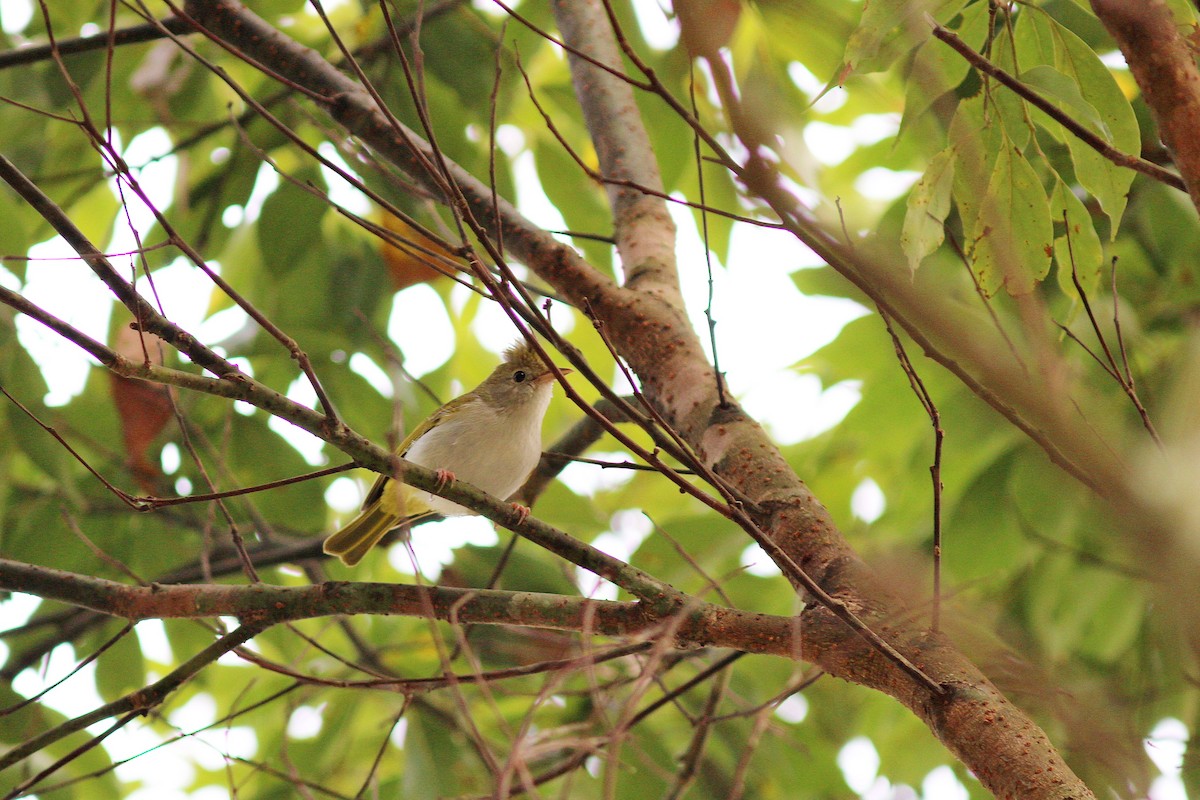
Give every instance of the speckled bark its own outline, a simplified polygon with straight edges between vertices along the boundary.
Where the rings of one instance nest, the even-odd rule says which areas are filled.
[[[1163,0],[1092,0],[1093,9],[1117,42],[1148,106],[1153,110],[1163,141],[1171,151],[1196,208],[1200,210],[1200,120],[1200,76],[1193,53],[1177,27],[1169,8]]]

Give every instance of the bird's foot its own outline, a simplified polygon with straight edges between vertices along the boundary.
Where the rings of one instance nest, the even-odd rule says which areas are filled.
[[[453,472],[439,467],[436,471],[437,483],[436,487],[438,491],[442,490],[447,484],[456,479]]]
[[[518,503],[511,503],[510,505],[512,512],[516,518],[516,524],[523,524],[530,515],[531,511],[529,507],[524,506]]]

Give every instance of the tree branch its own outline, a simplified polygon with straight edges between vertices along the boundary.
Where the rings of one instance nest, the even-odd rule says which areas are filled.
[[[174,585],[132,586],[85,575],[0,559],[0,588],[51,599],[130,620],[232,616],[259,630],[278,623],[342,614],[372,614],[426,617],[461,623],[511,625],[613,636],[637,636],[666,623],[682,646],[714,646],[797,659],[797,624],[794,618],[748,612],[691,599],[682,605],[666,607],[640,602],[602,601],[554,594],[383,583],[328,582],[305,587],[284,587],[268,585]]]
[[[602,177],[616,182],[605,183],[613,213],[614,231],[629,287],[657,294],[678,308],[683,308],[675,259],[675,226],[661,198],[664,194],[660,173],[629,82],[613,73],[621,70],[621,52],[616,43],[610,19],[602,0],[557,0],[552,5],[564,42],[571,44],[568,56],[576,95],[598,156]],[[657,196],[639,190],[634,186],[645,186]]]
[[[1147,104],[1153,110],[1163,140],[1172,153],[1195,207],[1200,211],[1200,142],[1195,134],[1200,128],[1200,72],[1197,68],[1194,54],[1179,32],[1168,5],[1162,0],[1091,0],[1092,8],[1118,44]]]
[[[215,661],[221,656],[250,640],[267,627],[259,624],[245,624],[214,642],[160,680],[128,694],[116,701],[106,704],[43,733],[10,750],[0,757],[0,772],[69,735],[105,719],[122,714],[145,712],[160,704],[166,697],[202,669]]]

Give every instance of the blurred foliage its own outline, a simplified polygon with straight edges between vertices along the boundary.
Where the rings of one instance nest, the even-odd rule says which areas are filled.
[[[928,31],[926,12],[1115,146],[1133,154],[1156,136],[1129,74],[1109,66],[1114,47],[1085,5],[1062,0],[1026,3],[1007,16],[980,0],[929,3],[762,0],[743,4],[726,47],[745,102],[823,218],[895,242],[918,280],[973,301],[976,280],[1004,321],[1016,314],[1010,292],[1029,292],[1087,343],[1093,340],[1070,269],[1106,320],[1117,306],[1132,371],[1151,413],[1162,408],[1188,350],[1200,295],[1194,260],[1200,229],[1185,197],[1100,159],[1054,121],[972,70]],[[131,166],[134,178],[167,161],[174,177],[152,187],[161,220],[141,227],[144,258],[116,258],[129,273],[197,275],[174,244],[184,240],[308,355],[344,421],[382,442],[488,372],[511,335],[493,304],[445,277],[400,294],[447,322],[430,332],[392,312],[397,268],[364,219],[380,225],[382,213],[312,156],[320,152],[442,242],[403,224],[388,227],[440,253],[460,246],[453,220],[305,101],[206,39],[182,37],[292,133],[264,121],[220,79],[167,39],[0,69],[2,151],[59,203],[94,241],[111,249],[131,240],[111,171],[73,121],[84,117],[122,148],[148,132],[165,133],[169,147]],[[584,765],[543,790],[577,798],[666,796],[714,685],[707,681],[636,720],[619,747],[587,754],[610,730],[715,663],[724,653],[649,651],[578,670],[407,693],[322,684],[386,674],[415,679],[491,670],[603,651],[617,642],[483,626],[461,629],[408,618],[308,620],[255,638],[254,653],[281,668],[271,673],[229,656],[197,675],[152,714],[65,764],[36,789],[40,797],[116,797],[132,793],[168,752],[188,760],[184,792],[215,786],[247,799],[326,793],[420,798],[487,795],[510,758],[529,772],[505,773],[511,791],[578,752]],[[1140,743],[1163,717],[1198,726],[1194,657],[1155,606],[1160,602],[1099,501],[1048,462],[1041,451],[938,367],[916,360],[947,433],[943,458],[945,625],[964,650],[1017,702],[1035,714],[1090,786],[1124,797],[1143,792],[1156,774]],[[68,403],[46,405],[47,384],[6,306],[0,309],[0,384],[13,399],[0,406],[0,557],[119,580],[161,580],[227,545],[226,512],[253,545],[315,540],[345,517],[327,503],[333,476],[209,503],[133,514],[36,422],[52,426],[102,476],[131,492],[140,482],[122,445],[122,419],[99,368]],[[515,176],[532,168],[577,248],[602,270],[616,271],[606,197],[571,155],[595,165],[562,52],[531,29],[555,27],[546,3],[518,4],[528,26],[478,4],[393,1],[387,6],[401,23],[420,5],[436,13],[421,25],[421,98],[443,153],[512,198],[528,201]],[[929,605],[932,428],[901,370],[880,318],[859,318],[794,370],[860,388],[861,398],[835,427],[784,450],[860,551],[919,610]],[[923,726],[893,700],[825,677],[803,690],[804,715],[774,714],[771,702],[805,674],[788,661],[747,655],[732,666],[688,797],[848,797],[838,751],[865,735],[881,756],[880,778],[916,787],[938,765],[950,764],[973,798],[985,794]],[[554,484],[535,506],[537,515],[583,539],[631,549],[630,562],[681,588],[763,613],[794,614],[797,600],[784,579],[745,568],[746,537],[654,474],[574,466],[587,480]],[[300,451],[268,415],[212,397],[173,392],[176,416],[151,446],[161,496],[258,486],[346,460],[328,447]],[[42,661],[20,661],[46,641],[70,661],[103,649],[93,671],[74,677],[106,702],[162,676],[212,641],[212,625],[182,621],[139,625],[137,638],[45,602],[22,630],[5,635],[5,680],[30,677]],[[499,588],[575,594],[594,583],[531,545],[499,543],[459,546],[440,581],[482,587],[506,558]],[[200,300],[217,345],[266,385],[313,403],[288,352],[215,289]],[[344,2],[329,12],[338,32],[400,121],[423,127],[377,4]],[[725,135],[727,123],[706,76],[678,46],[652,48],[626,3],[616,4],[627,41],[710,130]],[[668,191],[700,201],[691,131],[658,97],[639,97]],[[402,543],[352,570],[311,561],[261,569],[263,581],[295,586],[319,579],[415,581]],[[37,213],[0,189],[0,284],[20,286],[31,247],[50,235]],[[142,21],[124,6],[84,2],[46,5],[58,41]],[[343,57],[324,25],[300,0],[271,0],[254,11],[336,63]],[[1140,421],[1115,384],[1064,338],[1064,349],[1121,430],[1140,431]],[[53,696],[0,716],[0,751],[62,722]],[[580,314],[556,302],[551,316],[592,363],[612,370],[606,347]],[[744,215],[757,212],[727,173],[705,165],[703,191],[709,205]],[[79,733],[0,777],[5,793],[89,740]],[[863,299],[823,267],[794,273],[795,293]],[[983,239],[997,225],[1010,230],[1023,270],[1015,275]],[[727,262],[735,222],[708,214],[709,248]],[[413,381],[398,345],[450,355]],[[6,24],[8,47],[47,40],[38,9],[24,31]],[[560,399],[546,418],[548,442],[579,416]],[[865,513],[855,496],[871,480],[884,495],[879,515]],[[818,139],[831,137],[853,144],[839,160]],[[1193,793],[1200,791],[1200,766],[1182,776]],[[592,454],[627,458],[607,439]],[[523,78],[563,139],[548,130]],[[97,283],[85,302],[112,305]],[[21,699],[3,684],[2,709]],[[142,751],[207,725],[164,749]],[[128,318],[113,313],[109,341]],[[1147,444],[1131,432],[1131,454]]]

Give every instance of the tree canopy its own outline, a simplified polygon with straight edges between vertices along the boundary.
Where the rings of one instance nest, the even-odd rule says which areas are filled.
[[[890,0],[581,2],[96,0],[1,7],[0,100],[0,592],[0,796],[7,797],[878,797],[1177,797],[1200,792],[1200,760],[1188,741],[1197,724],[1200,431],[1200,279],[1200,79],[1194,55],[1197,10],[1183,0]],[[390,454],[415,423],[489,373],[505,346],[526,337],[572,374],[554,391],[540,465],[517,496],[533,514]],[[481,517],[401,528],[352,570],[322,554],[322,540],[348,519],[378,472],[472,507]],[[806,380],[843,404],[827,423]]]

